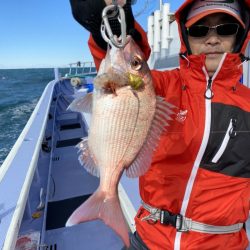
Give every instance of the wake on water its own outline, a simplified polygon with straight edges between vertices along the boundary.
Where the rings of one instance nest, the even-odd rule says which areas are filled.
[[[13,146],[18,137],[22,131],[36,105],[42,93],[48,82],[50,82],[54,77],[54,69],[5,69],[7,70],[0,69],[0,167],[4,160]]]

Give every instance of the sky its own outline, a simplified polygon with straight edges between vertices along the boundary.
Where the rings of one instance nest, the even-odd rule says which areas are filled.
[[[76,22],[72,16],[69,0],[44,0],[40,1],[36,0],[1,0],[0,7],[1,12],[0,17],[0,69],[23,68],[66,67],[69,63],[73,63],[79,61],[93,61],[88,48],[87,41],[90,34],[85,29]],[[148,1],[138,0],[133,7],[133,11],[137,21],[141,24],[144,29],[147,30],[147,16],[151,14],[154,10],[159,9],[159,1],[155,0],[149,0],[147,5],[144,4]],[[175,12],[184,0],[177,0],[169,1],[163,0],[163,3],[167,2],[170,3],[171,12]],[[143,9],[143,13],[137,16]]]

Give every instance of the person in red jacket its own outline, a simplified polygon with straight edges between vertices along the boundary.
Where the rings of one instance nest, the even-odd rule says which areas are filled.
[[[180,108],[182,117],[182,123],[173,122],[169,130],[162,135],[159,145],[153,156],[151,167],[146,174],[139,179],[140,193],[142,200],[142,204],[135,218],[137,232],[131,239],[130,249],[175,250],[201,249],[206,250],[242,250],[247,248],[248,240],[244,224],[249,217],[250,180],[250,90],[239,82],[242,76],[242,66],[249,58],[243,55],[250,39],[249,29],[250,25],[250,0],[186,0],[175,14],[178,23],[181,42],[180,57],[180,68],[161,72],[152,70],[152,75],[157,95],[161,95],[169,102]],[[89,46],[98,68],[105,55],[107,46],[101,37],[99,30],[102,9],[106,6],[104,0],[71,0],[72,11],[75,19],[91,32]],[[125,6],[126,17],[128,25],[128,32],[140,46],[148,58],[150,52],[145,32],[134,20],[131,8],[131,2],[128,0]],[[119,30],[114,22],[112,29],[119,36]],[[89,9],[89,5],[96,6]]]

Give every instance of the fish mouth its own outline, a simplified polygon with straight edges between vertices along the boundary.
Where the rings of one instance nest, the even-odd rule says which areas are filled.
[[[106,94],[110,93],[111,94],[117,95],[116,91],[117,91],[118,88],[122,88],[121,87],[120,85],[113,81],[108,81],[106,82],[105,82],[102,88],[102,89]]]
[[[101,74],[96,77],[94,81],[95,88],[100,90],[106,93],[116,94],[116,91],[121,88],[130,86],[129,87],[133,90],[138,90],[143,89],[144,85],[144,81],[143,81],[142,77],[133,74],[129,72],[124,73],[112,71],[113,72],[105,73]]]
[[[100,75],[97,76],[94,81],[95,88],[103,91],[106,93],[111,93],[115,94],[117,89],[127,86],[129,86],[129,80],[126,74],[122,74],[115,72],[111,72],[109,73],[104,73]]]

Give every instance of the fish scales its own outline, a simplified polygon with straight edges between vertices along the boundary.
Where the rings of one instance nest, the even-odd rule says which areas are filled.
[[[119,98],[107,96],[98,100],[95,106],[96,112],[92,112],[98,116],[93,118],[93,122],[91,128],[89,140],[89,144],[94,154],[99,154],[97,165],[107,166],[111,165],[113,166],[117,165],[123,159],[125,164],[130,163],[133,159],[145,140],[154,112],[153,113],[154,106],[151,110],[151,116],[149,112],[149,104],[153,105],[151,100],[148,98],[149,103],[145,105],[145,101],[142,103],[143,98],[135,97],[132,92],[130,93],[124,92],[126,93],[118,93],[123,96]],[[134,148],[132,150],[128,148],[128,147]],[[101,144],[103,148],[99,148]],[[98,113],[98,107],[100,110]],[[91,133],[93,129],[94,133]]]

